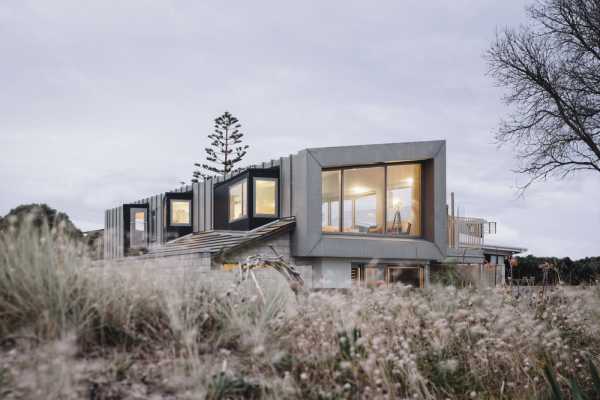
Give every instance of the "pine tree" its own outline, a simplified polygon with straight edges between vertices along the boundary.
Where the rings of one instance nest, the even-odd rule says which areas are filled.
[[[235,165],[239,163],[247,153],[248,145],[242,145],[243,134],[240,130],[241,126],[238,119],[227,111],[223,114],[215,119],[214,132],[207,137],[211,140],[210,147],[205,148],[207,163],[203,164],[195,163],[194,165],[200,169],[193,171],[193,177],[192,182],[198,182],[199,178],[208,178],[217,175],[223,176],[236,171]]]

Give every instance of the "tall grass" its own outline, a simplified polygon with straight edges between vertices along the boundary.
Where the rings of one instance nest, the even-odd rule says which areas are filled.
[[[560,287],[552,292],[516,298],[503,289],[458,289],[452,286],[437,286],[420,291],[401,286],[390,289],[361,289],[346,293],[311,292],[296,299],[279,286],[265,287],[266,302],[262,301],[251,285],[218,291],[209,287],[202,277],[165,283],[149,272],[134,277],[92,265],[79,245],[44,227],[23,229],[0,237],[0,396],[7,398],[205,398],[214,399],[237,398],[387,398],[514,399],[545,398],[553,393],[570,393],[575,384],[580,394],[594,399],[594,381],[588,365],[597,363],[600,352],[600,291],[595,287],[584,289]]]

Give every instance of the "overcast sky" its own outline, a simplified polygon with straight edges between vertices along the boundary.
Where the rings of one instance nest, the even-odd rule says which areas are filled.
[[[309,147],[438,139],[447,139],[447,190],[455,192],[461,215],[479,216],[498,222],[498,234],[489,239],[495,243],[527,247],[533,254],[578,257],[600,255],[600,176],[588,172],[566,180],[553,180],[535,185],[520,198],[515,187],[524,180],[510,171],[516,166],[510,147],[498,148],[492,137],[501,117],[509,111],[501,100],[503,93],[487,76],[483,54],[498,28],[525,22],[524,1],[385,1],[375,2],[353,1],[241,2],[151,1],[50,1],[3,0],[0,4],[0,215],[21,203],[44,202],[67,213],[82,230],[103,227],[103,209],[165,191],[190,178],[194,161],[202,160],[214,117],[228,109],[241,120],[250,149],[248,163],[271,159]]]

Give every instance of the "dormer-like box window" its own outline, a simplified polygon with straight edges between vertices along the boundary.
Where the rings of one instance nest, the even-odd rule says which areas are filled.
[[[214,188],[214,229],[235,230],[250,230],[279,218],[279,167],[259,169],[249,169],[223,182],[218,183]]]
[[[193,192],[166,192],[164,199],[164,206],[163,219],[167,241],[192,233],[193,227],[193,208],[192,206]]]

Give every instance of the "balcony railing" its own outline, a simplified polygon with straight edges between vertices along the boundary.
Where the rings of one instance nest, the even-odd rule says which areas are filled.
[[[481,248],[484,244],[484,239],[486,234],[492,234],[496,233],[496,222],[489,222],[481,218],[448,216],[448,243],[450,248]]]

